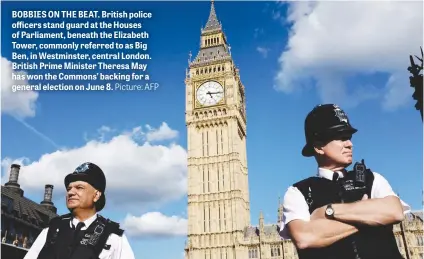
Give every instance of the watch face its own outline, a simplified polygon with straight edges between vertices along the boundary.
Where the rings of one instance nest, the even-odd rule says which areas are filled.
[[[333,209],[331,208],[327,208],[326,211],[327,216],[328,215],[332,215],[333,213]]]
[[[199,103],[204,106],[208,106],[215,105],[221,101],[224,96],[224,88],[217,82],[213,81],[209,81],[201,85],[197,90],[196,97]]]

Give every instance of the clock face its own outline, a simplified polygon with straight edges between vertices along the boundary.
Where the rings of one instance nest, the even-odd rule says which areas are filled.
[[[223,99],[224,95],[224,89],[218,82],[212,81],[208,81],[200,86],[197,90],[196,97],[199,103],[204,106],[208,106],[215,105],[221,101]]]

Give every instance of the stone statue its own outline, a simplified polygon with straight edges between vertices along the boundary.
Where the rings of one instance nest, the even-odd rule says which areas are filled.
[[[23,248],[28,248],[28,240],[26,236],[25,235],[23,242]]]
[[[7,231],[6,229],[4,237],[2,239],[2,243],[6,243],[7,237]]]
[[[423,68],[423,50],[421,47],[421,58],[414,56],[422,63],[419,65],[415,64],[414,58],[410,54],[410,61],[411,65],[408,67],[408,71],[413,75],[409,77],[410,81],[410,86],[414,88],[415,90],[414,94],[412,95],[413,99],[417,101],[415,108],[420,111],[422,120],[423,120],[423,76],[422,72]]]
[[[18,236],[16,233],[15,240],[13,241],[13,245],[18,246],[19,243]]]

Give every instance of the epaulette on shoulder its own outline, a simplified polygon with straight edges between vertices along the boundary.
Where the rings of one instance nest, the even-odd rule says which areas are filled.
[[[310,176],[312,177],[309,177],[305,179],[299,181],[293,184],[294,187],[302,186],[309,183],[313,180],[316,180],[320,178],[315,176]]]
[[[119,236],[122,236],[124,232],[124,230],[120,228],[120,224],[116,222],[112,221],[108,219],[108,223],[111,230],[111,233],[113,233]]]
[[[73,215],[69,213],[67,214],[66,214],[52,218],[49,222],[49,225],[52,225],[61,221],[61,220],[65,220],[71,218],[72,216]]]
[[[103,216],[99,215],[100,220],[104,221],[104,222],[109,230],[109,232],[115,234],[119,236],[122,236],[124,232],[124,230],[120,228],[120,224],[109,219],[104,218]]]
[[[58,217],[62,219],[67,219],[72,218],[72,214],[71,213],[67,213],[69,214],[65,214]]]

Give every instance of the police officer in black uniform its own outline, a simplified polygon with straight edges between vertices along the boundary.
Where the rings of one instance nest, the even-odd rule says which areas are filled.
[[[112,221],[101,216],[98,212],[102,210],[106,203],[105,193],[106,185],[106,179],[104,173],[97,165],[87,162],[76,168],[74,172],[66,176],[64,181],[67,191],[66,202],[70,213],[52,219],[48,227],[42,231],[26,255],[24,259],[134,259],[134,255],[128,241],[118,223]]]
[[[306,157],[315,157],[318,165],[317,175],[298,182],[289,187],[284,197],[283,208],[283,218],[280,231],[283,238],[291,238],[298,250],[299,259],[402,259],[392,229],[393,224],[401,222],[404,217],[404,213],[410,210],[409,206],[399,199],[393,191],[388,182],[383,176],[367,168],[363,160],[355,164],[350,172],[344,169],[352,164],[352,137],[357,131],[350,123],[348,118],[344,111],[334,104],[317,105],[307,116],[305,123],[305,131],[306,143],[301,154]]]

